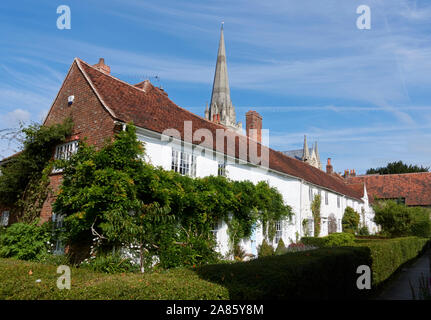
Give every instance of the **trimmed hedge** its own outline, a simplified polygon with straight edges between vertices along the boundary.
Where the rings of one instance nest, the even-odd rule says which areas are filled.
[[[411,237],[394,238],[390,239],[384,239],[376,237],[371,237],[365,238],[361,237],[353,241],[353,244],[349,241],[348,245],[367,247],[370,248],[371,256],[372,260],[373,284],[375,286],[379,285],[386,280],[403,264],[419,255],[425,248],[430,240],[425,238]],[[303,237],[300,241],[307,245],[311,245],[322,248],[333,246],[346,246],[341,241],[337,242],[331,241],[331,237],[341,238],[342,233],[335,233],[328,236],[319,238],[313,237]]]
[[[355,244],[355,236],[350,233],[332,233],[327,236],[323,237],[305,237],[301,238],[301,242],[306,245],[310,245],[318,247],[330,247],[347,246],[351,246]]]
[[[229,299],[228,290],[222,286],[200,279],[193,270],[184,268],[172,269],[167,271],[144,274],[131,273],[109,274],[95,272],[85,269],[71,267],[71,290],[59,290],[56,285],[58,277],[57,266],[40,263],[10,259],[0,259],[0,300],[70,300],[88,300],[93,299],[104,300],[210,300]],[[36,283],[38,279],[42,280]]]
[[[359,275],[355,272],[359,265],[371,265],[370,250],[365,247],[345,247],[343,248],[326,248],[292,253],[276,256],[265,257],[250,261],[231,264],[221,264],[202,266],[197,269],[197,273],[204,279],[225,286],[229,291],[229,299],[299,299],[303,300],[316,299],[350,299],[364,296],[366,292],[357,289],[356,282]]]
[[[356,246],[367,247],[370,249],[372,261],[371,267],[373,275],[373,286],[377,286],[389,278],[400,266],[416,257],[420,254],[427,248],[430,246],[430,240],[425,238],[411,237],[406,237],[402,238],[397,238],[381,240],[373,240],[357,242]]]

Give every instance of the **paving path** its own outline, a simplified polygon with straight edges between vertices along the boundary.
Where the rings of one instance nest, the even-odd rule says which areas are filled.
[[[431,276],[431,271],[430,273],[431,265],[431,250],[429,250],[410,266],[404,267],[401,271],[384,289],[379,296],[376,297],[377,300],[413,300],[412,292],[409,281],[410,280],[413,287],[414,287],[416,295],[416,299],[418,299],[419,280],[422,274],[424,275],[429,283]]]

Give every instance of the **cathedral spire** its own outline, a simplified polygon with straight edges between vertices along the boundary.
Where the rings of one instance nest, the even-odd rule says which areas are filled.
[[[303,153],[302,160],[305,161],[310,159],[309,149],[308,147],[306,135],[304,135],[304,140]]]
[[[319,152],[318,151],[318,144],[316,140],[314,150],[318,164],[319,164],[319,166],[321,165]]]
[[[219,44],[215,72],[210,105],[209,112],[209,119],[211,120],[218,114],[221,123],[230,127],[236,128],[240,125],[236,123],[236,116],[234,108],[231,101],[229,83],[227,68],[225,43],[224,39],[223,22],[221,27]]]

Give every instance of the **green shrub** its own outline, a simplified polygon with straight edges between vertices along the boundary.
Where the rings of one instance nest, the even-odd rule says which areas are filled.
[[[279,242],[278,243],[277,247],[275,251],[275,255],[279,255],[283,254],[287,252],[287,248],[286,248],[284,243],[282,239],[280,238]]]
[[[373,206],[375,213],[374,221],[382,227],[382,231],[392,237],[410,236],[427,237],[431,237],[431,225],[429,209],[418,207],[408,207],[404,204],[391,200],[379,201]]]
[[[357,232],[360,219],[360,217],[359,213],[355,212],[353,208],[349,207],[346,207],[342,220],[342,227],[343,232],[346,232],[354,234]]]
[[[417,207],[412,207],[414,208],[410,208],[412,217],[412,224],[410,228],[410,235],[414,236],[427,238],[431,237],[431,229],[430,210],[428,209]]]
[[[128,258],[123,256],[119,253],[115,252],[117,253],[102,254],[94,258],[90,258],[83,261],[80,266],[82,268],[86,268],[96,272],[109,273],[109,274],[131,272],[135,272],[139,271],[139,265],[133,262]]]
[[[370,235],[369,230],[367,226],[363,226],[361,227],[360,227],[358,231],[358,235],[362,236],[366,236]]]
[[[274,255],[274,248],[264,239],[262,243],[258,248],[258,256],[259,258],[263,257],[270,256]]]
[[[303,245],[318,247],[318,248],[325,247],[326,239],[323,237],[302,237],[301,239],[301,243],[305,244]]]
[[[35,222],[31,224],[19,223],[13,224],[1,233],[0,234],[0,257],[7,258],[14,258],[22,260],[39,260],[48,255],[49,246],[48,245],[51,238],[51,234],[49,231],[48,224],[45,224],[39,227]]]
[[[303,237],[301,240],[302,244],[309,245],[321,248],[324,247],[350,246],[355,245],[355,236],[350,233],[333,233],[329,235],[324,237]]]
[[[330,247],[347,246],[351,246],[355,244],[355,237],[353,234],[349,233],[333,233],[323,238],[327,239],[326,240],[325,243],[325,247]]]

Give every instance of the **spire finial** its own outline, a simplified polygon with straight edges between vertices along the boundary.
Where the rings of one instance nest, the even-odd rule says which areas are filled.
[[[304,139],[303,154],[302,160],[305,161],[309,160],[310,158],[310,157],[307,141],[306,135],[304,135]]]
[[[221,30],[223,30],[224,25],[224,21],[222,21],[221,24]]]

